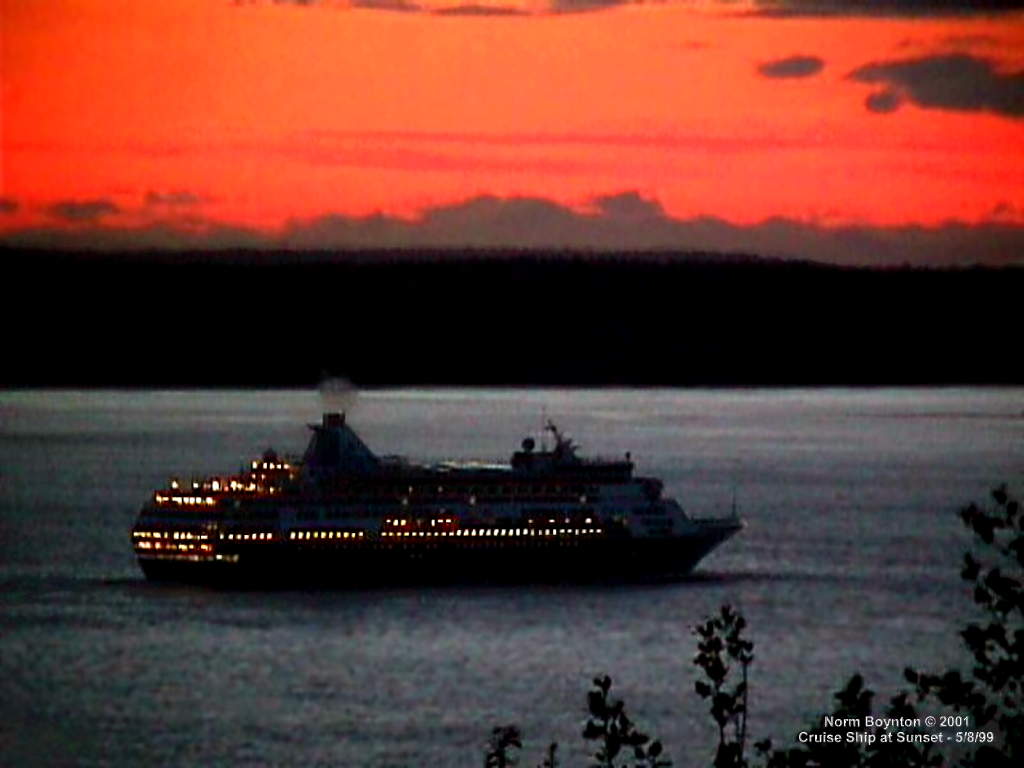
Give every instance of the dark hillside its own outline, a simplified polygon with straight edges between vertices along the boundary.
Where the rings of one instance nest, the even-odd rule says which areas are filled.
[[[218,256],[77,255],[4,252],[9,297],[3,316],[8,351],[3,384],[10,386],[179,385],[310,386],[325,372],[346,376],[360,384],[758,385],[1022,383],[1018,354],[1024,270],[866,270],[748,259],[550,256],[528,254],[457,258],[438,255],[359,254],[352,259],[261,253]]]

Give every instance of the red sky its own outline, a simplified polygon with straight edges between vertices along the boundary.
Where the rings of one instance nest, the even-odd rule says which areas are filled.
[[[2,184],[0,188],[0,244],[283,244],[294,247],[358,244],[570,244],[745,248],[848,261],[858,259],[845,243],[854,234],[921,248],[921,260],[949,261],[934,249],[946,233],[978,261],[1020,261],[1024,227],[1024,13],[937,15],[928,1],[878,3],[887,12],[864,16],[855,0],[831,0],[828,14],[807,15],[807,2],[783,0],[769,6],[720,1],[605,4],[492,1],[489,9],[447,0],[417,5],[387,0],[357,9],[346,3],[234,2],[230,0],[2,0]]]

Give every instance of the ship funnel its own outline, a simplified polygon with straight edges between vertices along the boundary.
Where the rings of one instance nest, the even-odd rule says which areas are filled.
[[[313,433],[303,458],[303,475],[309,479],[318,480],[348,474],[365,474],[375,471],[379,465],[378,458],[346,423],[344,413],[331,412],[323,414],[321,425],[309,425]]]
[[[322,426],[325,428],[339,428],[345,426],[345,412],[339,413],[334,412],[332,413],[324,413],[322,419]]]

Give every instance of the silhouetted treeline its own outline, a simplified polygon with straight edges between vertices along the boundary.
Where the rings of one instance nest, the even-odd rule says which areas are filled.
[[[238,253],[66,254],[8,250],[2,253],[8,297],[3,314],[7,352],[5,386],[311,386],[325,373],[348,377],[360,386],[427,384],[480,385],[886,385],[1023,382],[1020,370],[1007,370],[1004,355],[1019,343],[1023,269],[855,269],[743,256],[484,252]]]

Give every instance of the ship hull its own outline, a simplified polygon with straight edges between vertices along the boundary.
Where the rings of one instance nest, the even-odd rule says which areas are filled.
[[[232,588],[336,588],[384,585],[543,583],[583,583],[676,580],[686,577],[703,557],[739,530],[741,524],[724,521],[705,525],[687,535],[661,538],[612,538],[588,541],[558,540],[535,542],[477,542],[474,546],[442,542],[397,544],[369,541],[343,547],[325,546],[297,546],[289,542],[240,548],[220,559],[182,559],[139,556],[139,565],[150,581],[187,583]]]

